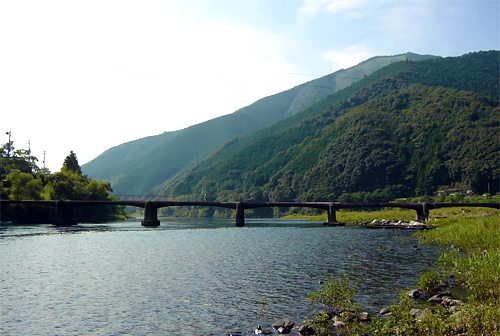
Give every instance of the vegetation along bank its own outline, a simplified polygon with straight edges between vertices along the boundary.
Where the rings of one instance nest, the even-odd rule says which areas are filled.
[[[0,199],[23,200],[117,200],[117,198],[111,195],[111,186],[109,182],[97,181],[83,175],[75,153],[71,152],[65,159],[60,171],[52,174],[48,169],[37,167],[37,158],[32,156],[28,150],[16,150],[13,145],[13,141],[8,142],[0,147],[0,176],[1,180],[0,193]],[[1,207],[1,220],[11,222],[15,224],[30,223],[53,223],[52,217],[56,214],[54,209],[46,206],[9,205]],[[127,214],[122,206],[104,206],[83,206],[74,209],[74,216],[83,222],[95,222],[126,218]]]
[[[500,211],[483,208],[459,209],[441,209],[434,212],[432,222],[436,230],[419,231],[415,234],[419,239],[421,244],[434,244],[445,248],[434,267],[421,275],[416,284],[416,288],[410,288],[400,293],[400,299],[383,309],[378,316],[367,316],[353,299],[355,295],[357,282],[347,274],[343,274],[320,285],[318,292],[312,293],[308,299],[319,308],[306,323],[316,331],[317,335],[500,335]],[[351,218],[350,224],[360,221],[367,221],[403,214],[400,210],[385,210],[369,212],[346,212],[341,214],[344,219]],[[498,202],[498,198],[489,199]]]

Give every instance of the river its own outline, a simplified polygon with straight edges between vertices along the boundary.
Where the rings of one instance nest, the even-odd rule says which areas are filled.
[[[226,335],[230,332],[250,333],[259,323],[266,327],[279,318],[288,317],[299,323],[307,318],[311,310],[307,298],[308,294],[319,289],[319,281],[345,272],[354,279],[362,279],[355,298],[366,311],[375,312],[397,298],[399,290],[413,286],[418,274],[434,264],[439,252],[437,248],[427,246],[417,247],[409,231],[371,230],[360,227],[324,227],[319,223],[295,220],[247,219],[244,228],[235,227],[233,219],[212,219],[160,218],[163,224],[157,228],[142,228],[139,219],[97,225],[83,224],[68,228],[59,228],[48,225],[0,227],[0,335]]]

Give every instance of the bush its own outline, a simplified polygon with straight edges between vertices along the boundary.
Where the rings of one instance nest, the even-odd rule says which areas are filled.
[[[437,271],[429,271],[424,273],[423,273],[419,279],[418,280],[417,285],[418,289],[419,289],[428,294],[432,294],[436,289],[439,285],[439,275]]]
[[[329,277],[327,281],[321,284],[320,285],[320,292],[314,292],[309,295],[309,301],[312,303],[320,304],[325,306],[331,310],[340,312],[347,311],[353,308],[354,306],[353,300],[356,288],[360,281],[353,283],[350,282],[346,274],[342,273],[338,278],[333,277]]]
[[[364,326],[357,322],[357,318],[361,310],[358,304],[353,303],[354,296],[357,286],[361,280],[355,282],[351,282],[346,274],[342,273],[339,277],[329,277],[327,281],[320,285],[320,292],[314,292],[309,295],[309,301],[313,304],[319,304],[323,306],[323,310],[319,313],[317,313],[306,323],[313,327],[318,335],[330,335],[337,331],[341,330],[344,335],[356,335],[362,332]],[[339,327],[336,323],[339,319],[346,323]],[[354,321],[349,317],[354,315]]]

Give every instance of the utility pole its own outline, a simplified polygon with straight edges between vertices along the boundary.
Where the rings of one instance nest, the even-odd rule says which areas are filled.
[[[28,140],[28,156],[30,167],[30,172],[33,173],[33,166],[31,158],[31,151],[30,144],[30,140]]]
[[[43,159],[43,168],[45,172],[45,167],[46,169],[45,164],[45,157],[46,151],[43,151],[43,156],[44,154]]]
[[[7,151],[8,149],[7,157],[10,158],[10,154],[11,142],[11,131],[9,131],[5,133],[9,136]]]

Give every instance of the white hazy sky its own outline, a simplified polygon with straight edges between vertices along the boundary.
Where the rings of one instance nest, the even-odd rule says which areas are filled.
[[[83,1],[63,0],[0,0],[0,144],[8,143],[7,131],[11,131],[15,149],[27,149],[30,140],[32,153],[38,158],[40,168],[46,151],[46,167],[53,171],[58,171],[69,152],[74,150],[81,164],[90,161],[109,148],[135,139],[180,129],[233,112],[263,97],[277,93],[313,79],[356,64],[372,56],[400,54],[408,51],[443,56],[458,56],[472,51],[500,49],[500,0],[177,0],[87,0]]]

